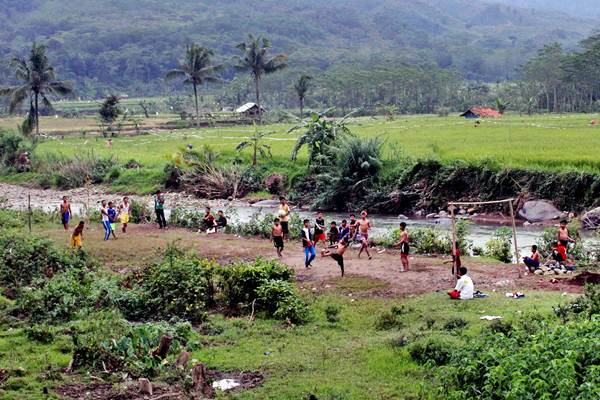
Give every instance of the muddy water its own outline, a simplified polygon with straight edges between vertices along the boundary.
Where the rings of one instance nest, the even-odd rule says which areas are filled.
[[[108,194],[102,187],[83,188],[66,191],[36,189],[0,183],[0,197],[7,200],[5,206],[22,211],[27,210],[28,200],[30,195],[32,208],[39,209],[49,212],[57,211],[63,195],[67,195],[71,200],[72,208],[74,215],[84,215],[88,209],[93,210],[98,209],[100,200],[104,199],[119,202],[123,195]],[[213,209],[234,210],[229,217],[232,222],[246,222],[255,215],[274,214],[278,207],[274,204],[261,207],[251,206],[247,202],[237,201],[206,201],[181,193],[167,193],[167,206],[165,213],[168,220],[172,209],[183,208],[202,210],[206,205],[210,205]],[[543,227],[537,226],[517,226],[517,239],[521,254],[528,254],[530,246],[535,243],[543,231]],[[398,227],[401,220],[395,215],[373,215],[369,216],[373,225],[373,237],[379,237]],[[483,247],[499,226],[495,224],[471,223],[469,238],[476,246]],[[452,222],[448,219],[406,219],[409,229],[417,227],[436,227],[442,232],[450,232]],[[331,212],[324,215],[327,222],[335,221],[339,224],[342,219],[349,219],[348,214],[344,214]],[[151,196],[144,196],[130,195],[131,199],[138,201],[152,208],[153,201]],[[305,211],[300,211],[300,217],[314,220],[315,212]],[[583,238],[590,241],[595,241],[591,234],[587,233]]]

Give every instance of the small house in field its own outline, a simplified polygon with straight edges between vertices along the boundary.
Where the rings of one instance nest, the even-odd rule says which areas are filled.
[[[237,114],[241,114],[248,117],[258,117],[259,113],[259,108],[257,104],[255,103],[250,102],[241,106],[235,110],[236,115]],[[261,108],[261,112],[263,115],[266,111],[262,106]]]
[[[459,116],[471,119],[484,118],[501,118],[502,114],[496,110],[491,108],[485,107],[473,107],[464,112]]]

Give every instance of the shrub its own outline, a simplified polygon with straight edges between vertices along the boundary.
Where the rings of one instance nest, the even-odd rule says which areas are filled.
[[[564,322],[579,317],[592,319],[591,318],[596,315],[600,315],[600,284],[589,284],[585,286],[584,295],[564,305],[561,305],[554,307],[555,315],[560,318]]]
[[[70,253],[59,249],[49,240],[14,232],[6,232],[0,235],[0,270],[0,286],[11,289],[17,289],[29,285],[35,280],[51,275],[60,271],[83,268],[88,263],[85,253]]]
[[[272,226],[275,216],[271,214],[262,215],[259,210],[246,222],[241,222],[228,225],[226,233],[234,233],[241,236],[260,236],[266,238],[271,238]],[[289,237],[300,237],[301,231],[303,226],[302,221],[298,213],[291,213],[289,221]]]
[[[404,321],[400,317],[406,313],[404,307],[393,306],[390,310],[383,313],[378,317],[375,323],[376,329],[381,330],[402,329],[405,325]]]
[[[30,143],[21,135],[14,133],[0,130],[0,167],[9,168],[20,172],[29,170],[30,166],[28,159],[21,156],[25,153],[32,153],[34,146]]]
[[[108,172],[105,181],[108,181],[109,183],[117,179],[121,176],[121,168],[118,166],[113,166]]]
[[[152,213],[150,209],[143,203],[131,199],[129,212],[130,218],[130,222],[138,224],[141,223],[150,223],[152,219]]]
[[[503,227],[496,230],[493,236],[486,244],[485,255],[492,258],[496,259],[505,263],[510,263],[512,260],[512,247],[511,243],[512,237],[512,231],[508,227]]]
[[[288,320],[293,323],[303,323],[307,321],[309,316],[309,310],[306,304],[299,297],[296,289],[291,282],[283,280],[277,280],[273,279],[263,283],[256,289],[256,303],[261,310],[272,313],[273,317],[279,319]]]
[[[171,254],[166,254],[164,260],[145,269],[142,273],[137,285],[134,289],[140,294],[141,300],[138,305],[143,309],[123,310],[126,316],[139,318],[162,319],[177,316],[195,322],[199,322],[205,319],[205,309],[214,303],[214,275],[217,264],[215,262],[190,256],[178,256]],[[133,306],[137,304],[135,291],[133,296],[126,298]]]
[[[340,306],[336,304],[330,304],[326,305],[324,310],[326,318],[327,321],[331,323],[337,323],[341,320],[340,319],[341,306]]]
[[[181,181],[183,173],[180,168],[176,165],[172,163],[167,163],[163,170],[165,178],[164,179],[164,184],[165,188],[170,189],[179,189],[181,186]]]
[[[411,244],[415,249],[418,254],[449,254],[451,250],[452,246],[450,239],[436,228],[419,228],[411,230],[410,235]]]
[[[25,224],[23,220],[21,219],[19,214],[16,211],[0,209],[0,229],[5,230],[13,228],[22,228]]]
[[[448,331],[454,331],[461,330],[468,325],[467,321],[460,317],[453,317],[445,322],[443,328]]]
[[[492,323],[488,326],[488,330],[493,333],[499,333],[508,336],[510,335],[513,329],[512,323],[501,320],[495,320],[491,322]]]
[[[550,399],[588,399],[597,398],[600,381],[597,366],[600,361],[597,344],[598,328],[598,321],[580,321],[566,324],[551,324],[531,335],[517,328],[510,336],[489,334],[470,341],[468,346],[454,348],[449,366],[441,368],[436,372],[442,381],[442,390],[447,398],[454,399],[474,398],[487,399],[513,398]]]
[[[37,169],[43,176],[51,176],[53,185],[62,189],[71,189],[81,187],[87,184],[98,184],[104,182],[108,172],[117,164],[115,159],[111,157],[107,158],[100,158],[90,151],[89,153],[77,154],[74,158],[69,159],[62,156],[52,155],[46,155],[45,159],[41,159],[37,160]]]
[[[434,336],[423,340],[418,341],[412,344],[409,349],[409,354],[411,355],[412,359],[421,364],[426,364],[431,363],[434,365],[439,366],[447,364],[451,356],[453,348],[456,345],[454,343]]]
[[[47,344],[52,342],[54,338],[54,333],[51,327],[42,323],[41,325],[35,325],[25,328],[25,333],[28,339],[44,344]]]
[[[246,263],[238,262],[225,267],[220,270],[220,274],[221,280],[220,284],[230,307],[234,308],[238,308],[240,304],[247,305],[257,298],[257,291],[260,286],[269,281],[277,280],[290,282],[294,274],[292,269],[283,265],[276,261],[269,261],[258,257],[253,263]]]
[[[281,195],[285,193],[286,176],[282,174],[278,173],[273,173],[268,176],[265,180],[265,185],[269,193],[275,195]]]
[[[142,164],[136,160],[135,159],[131,159],[129,160],[123,164],[123,168],[128,169],[137,169],[142,167]]]

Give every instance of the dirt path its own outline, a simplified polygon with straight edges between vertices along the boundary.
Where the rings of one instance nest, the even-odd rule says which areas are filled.
[[[411,272],[399,273],[400,257],[395,251],[373,252],[373,259],[369,260],[365,257],[358,259],[356,250],[349,250],[345,256],[346,276],[354,279],[341,279],[338,264],[329,258],[321,258],[318,254],[312,269],[304,269],[304,255],[300,242],[287,242],[282,262],[294,268],[299,285],[311,291],[324,291],[335,288],[366,296],[405,297],[440,290],[448,290],[454,283],[448,259],[420,256],[410,256]],[[85,230],[85,248],[114,270],[124,273],[153,261],[162,249],[172,243],[223,263],[238,259],[251,260],[258,256],[277,258],[271,241],[254,238],[245,238],[222,234],[208,236],[176,227],[161,232],[152,225],[131,226],[126,235],[117,233],[119,239],[106,242],[102,241],[103,232],[95,226]],[[497,291],[503,293],[518,290],[525,291],[529,289],[581,292],[581,286],[570,283],[564,278],[552,283],[550,277],[541,277],[530,274],[519,279],[517,266],[513,265],[483,262],[475,258],[468,258],[463,261],[476,284],[476,288],[485,292]],[[57,228],[40,232],[60,243],[66,243],[69,234]],[[365,278],[362,283],[356,278]]]

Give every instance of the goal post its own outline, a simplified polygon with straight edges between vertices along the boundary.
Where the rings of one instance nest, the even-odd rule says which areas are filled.
[[[516,226],[514,208],[513,203],[515,198],[509,198],[509,199],[489,201],[469,202],[450,202],[448,203],[450,210],[452,225],[452,241],[453,263],[452,272],[456,278],[458,274],[455,255],[456,255],[457,246],[456,233],[456,219],[455,208],[458,206],[476,206],[508,203],[509,207],[512,228],[514,252],[518,269],[519,278],[522,278],[522,272],[520,266],[520,257],[518,247]]]

